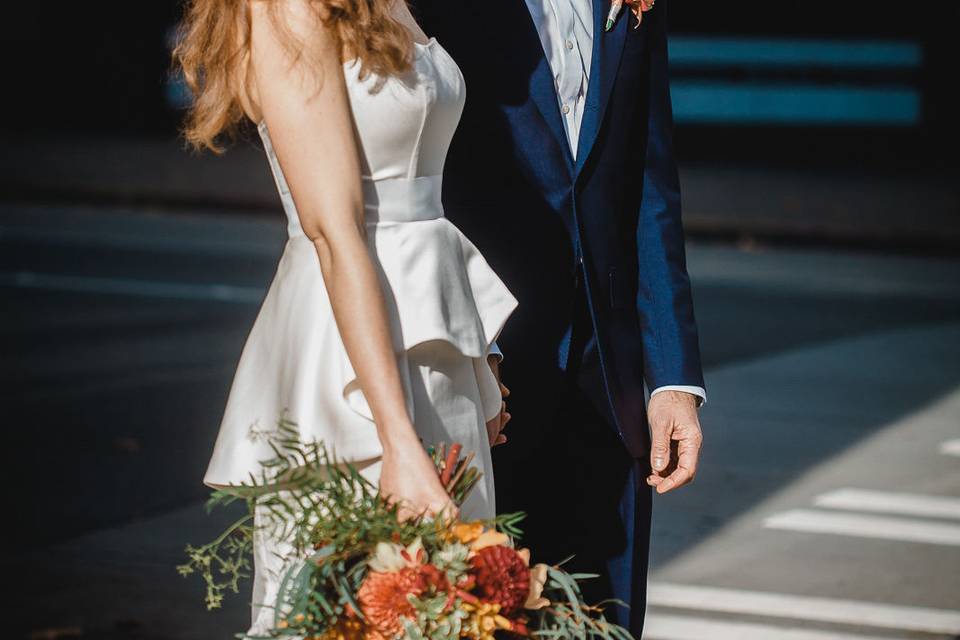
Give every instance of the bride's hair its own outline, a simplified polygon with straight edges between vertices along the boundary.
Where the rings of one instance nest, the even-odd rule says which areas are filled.
[[[312,49],[282,24],[277,5],[287,0],[188,0],[173,54],[175,63],[180,69],[193,97],[192,105],[187,115],[183,133],[188,143],[195,148],[222,152],[222,147],[218,141],[225,134],[231,134],[243,120],[251,104],[248,91],[250,48],[251,2],[268,2],[271,16],[289,51],[297,58]],[[411,67],[412,41],[409,31],[392,17],[390,10],[391,0],[306,0],[314,17],[323,24],[338,38],[342,57],[348,54],[360,62],[362,78],[371,73],[379,75],[397,75]]]

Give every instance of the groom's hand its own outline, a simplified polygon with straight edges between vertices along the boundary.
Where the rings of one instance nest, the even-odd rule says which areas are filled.
[[[500,374],[500,358],[495,355],[488,355],[488,363],[498,383],[502,398],[501,408],[499,414],[490,421],[486,423],[489,441],[491,447],[505,443],[507,438],[503,431],[512,416],[507,412],[505,399],[510,396],[510,390],[503,384]]]
[[[659,495],[690,483],[695,478],[702,441],[702,434],[697,413],[697,396],[680,391],[666,390],[656,394],[650,399],[648,407],[648,419],[652,435],[651,461],[652,474],[647,478],[647,484],[655,488]]]

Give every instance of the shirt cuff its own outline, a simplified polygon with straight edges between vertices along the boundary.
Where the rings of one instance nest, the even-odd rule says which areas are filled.
[[[493,342],[490,346],[488,352],[488,356],[493,356],[497,357],[500,362],[503,362],[504,356],[497,343]]]
[[[706,402],[706,393],[703,387],[683,385],[665,385],[652,390],[650,395],[651,397],[663,391],[676,391],[685,392],[697,396],[698,398],[697,407],[703,406]]]

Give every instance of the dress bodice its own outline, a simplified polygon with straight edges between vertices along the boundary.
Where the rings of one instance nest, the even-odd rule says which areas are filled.
[[[374,181],[399,178],[410,178],[441,175],[448,149],[463,110],[465,99],[465,84],[458,66],[434,38],[426,44],[415,43],[413,66],[403,75],[385,79],[371,74],[363,80],[359,79],[360,65],[353,61],[345,66],[345,75],[361,147],[365,174]]]
[[[355,127],[364,174],[362,178],[367,216],[370,221],[428,219],[443,216],[440,201],[441,177],[447,152],[464,107],[465,83],[458,66],[434,37],[426,43],[414,43],[414,57],[410,69],[401,75],[385,77],[371,73],[360,79],[360,63],[356,60],[344,63],[344,75]],[[270,139],[266,124],[262,122],[258,127],[288,220],[288,230],[291,236],[302,234],[297,211]]]

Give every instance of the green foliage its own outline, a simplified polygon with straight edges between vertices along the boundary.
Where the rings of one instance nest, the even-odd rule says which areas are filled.
[[[221,607],[225,592],[239,593],[239,583],[250,575],[251,566],[249,558],[252,547],[252,515],[248,514],[234,523],[213,541],[199,547],[187,544],[186,551],[189,561],[176,567],[181,576],[188,576],[195,573],[199,574],[206,586],[206,604],[209,611]]]
[[[530,625],[534,636],[567,640],[634,640],[629,631],[607,620],[603,613],[602,604],[625,604],[619,601],[610,601],[596,605],[586,605],[577,582],[597,576],[586,574],[570,574],[557,566],[550,566],[548,570],[548,579],[542,595],[551,601],[550,605],[536,612],[539,618],[535,623]]]
[[[261,471],[242,484],[214,491],[207,503],[208,510],[243,501],[248,512],[211,542],[200,546],[187,545],[188,561],[177,568],[182,575],[198,574],[206,585],[207,609],[219,608],[227,591],[238,593],[240,581],[249,576],[254,532],[254,514],[259,512],[255,533],[291,544],[291,558],[300,559],[286,570],[275,609],[277,636],[318,634],[336,624],[349,607],[359,616],[360,608],[354,599],[365,574],[367,558],[378,542],[387,540],[406,545],[418,538],[435,549],[443,543],[444,523],[425,518],[398,521],[398,505],[389,502],[351,465],[339,461],[321,442],[301,443],[296,423],[282,418],[267,440],[275,456],[261,465]],[[470,457],[455,460],[447,487],[458,506],[481,477],[476,468],[468,466]],[[519,513],[500,516],[487,524],[518,532]],[[449,457],[445,447],[428,449],[441,473]]]
[[[449,597],[445,594],[439,594],[433,597],[419,598],[410,595],[409,600],[417,612],[417,620],[407,620],[404,625],[404,640],[458,640],[467,614],[462,609],[454,608],[447,608]]]
[[[453,542],[446,544],[431,556],[431,563],[440,570],[444,572],[449,583],[456,584],[458,579],[466,573],[469,567],[468,558],[469,552],[469,548],[465,545],[458,542]]]
[[[296,424],[283,418],[267,440],[275,455],[248,482],[214,491],[207,503],[208,510],[242,502],[247,512],[212,541],[201,546],[186,546],[187,562],[177,567],[182,576],[199,575],[206,586],[207,608],[219,608],[227,592],[239,593],[239,582],[250,575],[254,534],[291,544],[276,603],[261,603],[274,608],[274,627],[268,638],[295,638],[319,636],[345,619],[364,620],[355,598],[368,571],[367,563],[378,543],[388,541],[406,546],[418,539],[429,552],[431,563],[445,574],[450,584],[459,584],[469,569],[467,546],[450,540],[448,523],[423,517],[399,522],[397,505],[391,503],[352,466],[341,462],[319,442],[301,443]],[[557,566],[550,567],[543,595],[552,603],[543,609],[528,612],[530,634],[550,638],[578,640],[632,640],[628,632],[605,619],[601,607],[584,605],[577,582],[590,576],[572,575]],[[454,640],[460,637],[470,613],[453,603],[448,593],[425,593],[418,597],[408,596],[417,618],[405,621],[404,640]],[[441,446],[428,448],[444,486],[456,504],[461,505],[482,475],[471,463],[473,454],[461,458],[459,446]],[[503,514],[483,524],[519,539],[522,513]]]

